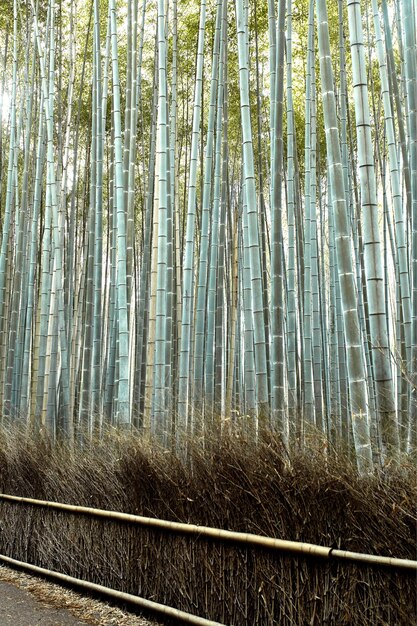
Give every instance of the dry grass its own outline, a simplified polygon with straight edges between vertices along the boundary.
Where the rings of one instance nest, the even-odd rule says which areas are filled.
[[[18,433],[6,435],[0,444],[0,488],[3,492],[168,519],[309,542],[363,552],[416,559],[416,519],[417,479],[414,466],[391,467],[371,478],[359,478],[353,466],[336,456],[325,458],[321,452],[310,449],[308,454],[294,456],[289,463],[277,437],[265,435],[257,446],[244,436],[212,437],[205,449],[190,442],[187,463],[155,445],[144,444],[132,436],[113,433],[99,442],[71,451],[64,446],[52,447],[47,440],[36,441]],[[416,587],[413,575],[361,566],[323,562],[229,545],[219,545],[211,541],[168,534],[112,522],[0,502],[0,551],[13,557],[154,600],[228,624],[241,625],[370,624],[415,624]]]

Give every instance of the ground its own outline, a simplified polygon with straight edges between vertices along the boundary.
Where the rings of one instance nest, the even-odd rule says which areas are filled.
[[[119,609],[94,599],[89,598],[54,584],[35,577],[0,566],[0,626],[157,626],[157,623]]]
[[[44,626],[84,626],[86,622],[78,620],[69,611],[51,607],[46,605],[42,602],[36,600],[34,596],[27,591],[10,583],[0,582],[0,597],[1,601],[0,610],[0,623],[4,626],[16,626],[16,622],[21,626],[33,626],[37,624]]]

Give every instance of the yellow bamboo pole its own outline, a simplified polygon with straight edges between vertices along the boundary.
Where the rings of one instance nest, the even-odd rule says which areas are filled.
[[[188,524],[141,516],[106,510],[22,497],[5,494],[0,494],[0,500],[31,505],[65,511],[71,513],[97,517],[131,523],[146,527],[157,528],[161,530],[213,539],[220,541],[237,543],[269,549],[327,559],[347,561],[371,565],[385,566],[397,569],[417,571],[417,560],[405,559],[353,552],[302,542],[292,541],[268,537],[247,533],[237,532],[192,524]]]
[[[5,563],[14,567],[18,567],[33,573],[60,581],[95,593],[99,593],[126,603],[133,604],[147,610],[178,620],[182,623],[192,624],[196,626],[224,626],[223,624],[190,614],[181,610],[158,603],[138,596],[123,592],[101,585],[70,576],[51,570],[11,558],[0,554],[0,561]]]

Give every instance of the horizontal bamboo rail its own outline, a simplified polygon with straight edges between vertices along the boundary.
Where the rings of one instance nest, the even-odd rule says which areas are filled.
[[[290,541],[247,533],[237,532],[192,524],[188,524],[106,510],[22,497],[5,494],[0,494],[1,500],[64,511],[71,513],[97,517],[144,526],[174,533],[193,535],[198,537],[215,539],[221,542],[230,542],[308,556],[378,566],[384,566],[404,570],[417,571],[417,560],[413,560],[366,554],[331,548],[303,542]]]
[[[0,561],[13,567],[18,567],[38,575],[44,576],[95,593],[101,594],[119,601],[135,605],[143,609],[148,610],[154,613],[162,614],[166,617],[173,618],[183,623],[192,624],[196,626],[224,626],[224,624],[199,617],[177,609],[137,596],[70,576],[51,570],[14,559],[10,557],[0,554]]]

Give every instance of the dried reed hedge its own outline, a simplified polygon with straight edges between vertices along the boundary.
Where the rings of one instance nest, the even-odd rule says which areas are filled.
[[[102,440],[73,450],[17,433],[4,433],[0,445],[0,489],[5,493],[109,509],[308,542],[350,550],[404,558],[416,559],[416,521],[417,479],[414,465],[389,468],[373,478],[361,479],[348,462],[310,450],[308,454],[294,456],[289,464],[278,439],[269,434],[256,446],[243,436],[213,437],[206,448],[190,443],[187,463],[153,445],[140,443],[137,438],[113,433]],[[0,501],[0,552],[9,556],[138,595],[225,623],[236,625],[306,625],[310,624],[399,625],[416,624],[416,580],[411,574],[370,567],[320,561],[223,544],[194,537],[179,536],[128,525]]]

